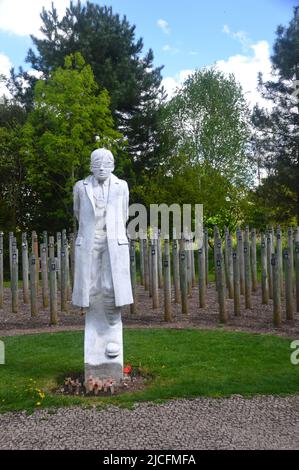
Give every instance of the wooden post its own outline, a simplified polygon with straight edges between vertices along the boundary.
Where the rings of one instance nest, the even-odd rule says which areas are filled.
[[[56,325],[57,323],[57,291],[56,270],[56,262],[54,257],[50,257],[49,261],[49,265],[50,287],[50,325]]]
[[[27,235],[24,231],[24,233],[22,233],[22,278],[23,298],[23,302],[26,304],[30,303],[29,302],[29,269],[28,250]]]
[[[204,240],[205,258],[205,271],[206,281],[206,285],[208,285],[209,264],[209,251],[208,232],[208,228],[204,228]]]
[[[71,291],[74,284],[75,263],[75,235],[76,234],[72,233],[70,235],[70,250],[69,248],[70,254],[69,258],[70,262],[70,291]]]
[[[252,228],[251,233],[251,262],[252,282],[252,291],[256,293],[258,285],[257,278],[257,266],[256,247],[256,232],[255,228]]]
[[[66,280],[66,297],[69,302],[71,299],[71,289],[70,274],[70,270],[69,251],[68,240],[66,235],[66,233],[64,238],[63,236],[62,243],[64,243],[65,259],[65,264],[66,264],[65,268],[66,274],[65,272]]]
[[[172,249],[173,269],[173,279],[174,287],[175,299],[175,303],[180,303],[180,280],[179,263],[178,242],[176,239],[173,239],[172,245]]]
[[[47,248],[43,242],[40,246],[41,269],[42,286],[42,289],[43,307],[47,308],[49,304],[48,285],[48,263],[47,252]]]
[[[242,230],[238,228],[237,235],[237,247],[239,263],[240,283],[240,291],[241,295],[245,295],[245,277],[244,256],[244,252],[243,237]]]
[[[217,265],[216,261],[217,253],[217,241],[219,237],[219,231],[217,226],[215,224],[214,229],[214,248],[213,252],[214,251],[213,255],[214,259],[214,266],[215,282],[216,290],[217,288]]]
[[[270,230],[271,244],[271,256],[273,252],[274,254],[275,252],[275,240],[274,231],[274,227],[272,226]],[[272,256],[271,257],[272,259]]]
[[[12,312],[17,314],[18,310],[18,254],[16,238],[13,238],[12,245],[12,272],[11,283],[12,305]]]
[[[284,267],[285,279],[285,290],[286,312],[286,319],[289,320],[293,320],[293,300],[292,277],[292,270],[291,261],[290,250],[291,249],[287,248],[283,250]]]
[[[130,306],[130,313],[135,315],[136,311],[136,263],[135,244],[135,240],[130,240],[130,271],[132,290],[133,298],[133,302]]]
[[[185,247],[185,243],[184,234],[182,234],[182,238],[180,240],[180,251],[179,255],[180,259],[180,282],[181,300],[182,312],[184,315],[188,315],[188,291],[187,268],[187,259]]]
[[[56,238],[57,256],[57,271],[58,285],[58,289],[62,288],[61,287],[61,265],[60,267],[61,259],[61,232],[57,232],[56,234]],[[53,249],[54,247],[54,236],[53,238]],[[49,256],[51,257],[50,253]],[[54,258],[54,253],[53,256]]]
[[[149,239],[148,250],[148,263],[149,281],[149,297],[152,297],[153,289],[153,281],[152,264],[153,260],[152,259],[152,251],[153,241],[150,237]]]
[[[152,243],[151,249],[152,265],[152,303],[153,309],[158,308],[159,306],[159,301],[158,280],[158,269],[157,248],[157,238],[153,238]]]
[[[289,251],[290,267],[291,272],[290,273],[291,278],[290,278],[292,293],[293,291],[293,276],[294,268],[293,270],[294,265],[294,261],[293,244],[293,231],[292,227],[289,227],[288,230],[288,247]]]
[[[273,276],[273,322],[275,327],[280,327],[281,325],[281,306],[280,283],[280,268],[278,258],[278,254],[276,254],[272,253],[271,261]]]
[[[35,277],[36,287],[36,294],[38,294],[39,290],[39,254],[38,237],[36,231],[32,231],[32,252],[34,253],[35,257],[35,265],[36,273]]]
[[[267,258],[267,240],[265,234],[261,234],[261,276],[262,298],[262,304],[268,304],[269,298],[269,286],[268,279]]]
[[[299,241],[296,241],[295,244],[295,266],[296,284],[296,310],[298,314],[299,312]]]
[[[228,233],[227,242],[227,257],[228,271],[227,275],[228,281],[228,294],[230,299],[234,299],[234,291],[233,270],[233,261],[232,256],[233,246],[232,235]]]
[[[276,232],[277,246],[277,259],[279,272],[280,284],[280,294],[282,298],[283,296],[283,270],[282,251],[282,236],[280,227],[279,225]]]
[[[66,250],[66,246],[64,242],[64,239],[62,239],[61,252],[61,260],[60,264],[61,270],[61,311],[67,311],[67,258],[66,260],[67,255]]]
[[[164,268],[164,320],[169,323],[172,319],[171,296],[171,278],[170,255],[169,238],[165,238],[164,241],[164,264],[163,262]]]
[[[31,315],[32,317],[37,315],[37,301],[36,280],[36,258],[34,253],[32,252],[30,256],[30,295],[31,311]]]
[[[55,253],[54,238],[55,237],[51,236],[49,238],[49,258],[55,258]]]
[[[229,278],[228,263],[229,265],[228,256],[228,241],[229,231],[227,227],[225,227],[224,234],[224,263],[225,271],[226,287],[229,292]]]
[[[149,269],[148,250],[148,246],[147,238],[144,238],[142,241],[143,256],[144,264],[144,288],[146,291],[149,290]]]
[[[4,280],[3,261],[3,232],[0,232],[0,309],[3,309],[4,287]]]
[[[252,286],[251,285],[251,277],[250,256],[250,251],[249,236],[249,232],[247,231],[245,232],[244,249],[244,253],[245,285],[245,307],[246,309],[250,309],[252,308],[251,295]]]
[[[273,297],[273,278],[272,273],[271,258],[273,251],[272,240],[271,233],[272,232],[268,231],[267,236],[267,266],[268,280],[268,284],[269,298],[272,299]]]
[[[195,287],[196,285],[195,265],[195,252],[193,248],[193,242],[192,238],[190,242],[191,256],[191,271],[192,283],[192,287]]]
[[[158,287],[161,288],[163,287],[163,264],[162,266],[163,260],[162,253],[161,240],[160,229],[158,232],[158,235],[156,239],[157,250],[157,254],[158,274]]]
[[[14,234],[13,232],[9,232],[9,258],[10,274],[10,280],[12,277],[12,243],[14,238]]]
[[[192,265],[190,243],[189,234],[187,233],[186,232],[185,248],[187,263],[187,277],[188,295],[191,296],[192,296],[192,268],[191,263]]]
[[[236,316],[240,316],[240,279],[239,264],[238,253],[237,251],[233,251],[232,255],[233,259],[233,280],[234,290],[233,288],[234,294],[234,315]]]
[[[225,296],[226,298],[225,289],[226,289],[225,282],[225,270],[223,257],[222,253],[218,251],[216,257],[217,280],[217,284],[218,284],[217,288],[219,308],[219,321],[222,323],[226,323],[228,319],[228,317],[226,307]]]
[[[144,256],[143,243],[143,239],[141,238],[139,238],[139,254],[140,272],[140,284],[144,286]]]
[[[206,306],[206,282],[205,269],[206,265],[205,260],[205,250],[204,243],[198,250],[198,273],[199,295],[199,307],[201,308],[205,308]]]
[[[47,231],[43,231],[43,245],[44,245],[46,249],[46,253],[47,263],[48,263],[49,252],[48,251],[48,235]]]
[[[221,255],[221,259],[223,260],[223,266],[220,267],[223,268],[223,273],[221,270],[221,275],[223,274],[224,278],[224,294],[226,298],[227,292],[225,278],[225,269],[223,253],[222,246],[222,240],[219,236],[216,241],[216,289],[218,290],[219,285],[221,284],[222,280],[217,278],[218,275],[220,271],[219,272],[218,265],[220,263],[217,263],[218,255]]]

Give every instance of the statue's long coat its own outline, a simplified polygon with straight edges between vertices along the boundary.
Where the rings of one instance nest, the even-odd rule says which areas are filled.
[[[126,234],[126,222],[128,218],[128,210],[129,192],[127,183],[111,173],[110,180],[110,184],[106,215],[106,221],[108,245],[109,254],[110,258],[116,306],[122,306],[133,302],[130,274],[129,243]],[[72,303],[77,306],[84,307],[89,307],[89,298],[91,271],[92,253],[95,229],[95,208],[93,196],[92,176],[88,176],[85,180],[81,180],[76,183],[74,187],[74,213],[79,222],[79,228],[77,237],[75,243],[75,261],[74,284],[72,299]]]

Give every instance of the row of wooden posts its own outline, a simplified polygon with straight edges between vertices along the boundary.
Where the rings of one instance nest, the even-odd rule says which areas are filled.
[[[154,310],[159,307],[162,299],[165,321],[172,321],[172,282],[173,286],[174,303],[181,304],[182,314],[189,315],[189,299],[192,294],[192,288],[198,285],[198,304],[200,309],[206,307],[206,291],[208,283],[210,243],[213,247],[215,282],[219,307],[219,320],[224,323],[228,321],[227,297],[234,300],[234,315],[240,315],[241,296],[244,296],[245,308],[252,309],[252,293],[258,289],[257,262],[257,235],[255,229],[250,230],[247,226],[244,231],[238,228],[235,237],[225,228],[223,241],[215,225],[213,245],[209,239],[207,228],[203,232],[203,242],[195,247],[191,238],[185,235],[179,240],[166,238],[162,239],[159,235],[136,241],[130,240],[130,264],[134,303],[130,306],[131,314],[136,313],[138,307],[137,290],[136,244],[139,244],[139,262],[140,282],[149,293]],[[50,308],[50,324],[56,324],[58,312],[57,299],[59,290],[61,311],[67,311],[72,289],[74,266],[74,234],[69,235],[64,231],[56,233],[56,239],[43,231],[43,241],[39,244],[36,231],[31,233],[31,250],[28,249],[27,235],[23,232],[21,246],[23,302],[31,304],[31,316],[38,314],[37,296],[40,288],[40,271],[43,308]],[[299,312],[299,229],[288,228],[284,249],[282,233],[279,226],[275,231],[273,227],[260,235],[260,252],[262,304],[268,304],[269,299],[273,299],[273,321],[275,326],[280,326],[282,319],[282,301],[285,300],[286,319],[293,319],[295,311]],[[14,233],[9,232],[9,260],[12,300],[11,305],[13,313],[17,313],[19,306],[19,251]],[[3,308],[3,233],[0,232],[0,308]],[[197,261],[197,279],[195,266]]]
[[[208,230],[204,228],[202,244],[195,249],[191,238],[185,235],[179,240],[164,239],[164,251],[162,255],[162,245],[160,236],[150,239],[140,240],[140,280],[142,284],[152,298],[152,305],[154,309],[159,307],[159,288],[163,288],[164,320],[172,321],[171,283],[173,279],[174,295],[174,301],[181,304],[181,310],[184,315],[188,315],[189,311],[188,299],[192,294],[192,287],[198,286],[198,308],[206,308],[206,288],[208,283],[209,263],[209,243]],[[258,287],[257,248],[257,237],[256,230],[246,227],[244,231],[238,228],[235,235],[236,242],[234,247],[232,234],[225,228],[223,241],[215,225],[213,249],[215,282],[219,307],[219,320],[225,324],[228,320],[227,297],[234,300],[234,315],[239,316],[241,312],[241,298],[243,294],[246,309],[252,309],[252,292],[256,292]],[[269,304],[269,299],[273,299],[273,321],[275,326],[280,327],[282,320],[282,299],[285,299],[287,320],[293,320],[295,311],[299,313],[299,229],[288,228],[286,245],[283,249],[281,228],[277,227],[276,232],[273,227],[260,235],[261,279],[262,304]],[[136,273],[135,242],[133,240],[130,247],[131,253],[131,276],[135,301],[130,308],[133,314],[136,310],[137,301],[135,297]],[[195,252],[197,252],[197,266],[198,276],[196,281],[195,258]],[[172,261],[170,255],[170,243],[172,247]]]
[[[50,304],[50,324],[57,324],[57,294],[59,288],[61,303],[61,311],[66,311],[68,308],[67,300],[71,300],[71,286],[73,277],[74,261],[74,252],[73,248],[74,238],[71,233],[68,241],[66,230],[58,232],[55,241],[54,236],[49,236],[45,230],[43,233],[43,242],[39,244],[37,233],[33,231],[31,237],[31,250],[29,254],[27,237],[27,233],[22,233],[21,251],[22,269],[22,280],[23,302],[31,305],[31,316],[36,316],[38,313],[38,304],[37,300],[40,287],[40,271],[41,273],[41,283],[43,308],[48,308]],[[19,250],[17,245],[17,241],[12,232],[9,232],[9,263],[11,296],[11,307],[13,313],[17,313],[19,309],[19,291],[18,287],[19,275]],[[3,233],[0,232],[0,308],[3,308],[4,297],[3,282],[4,278],[3,271]]]

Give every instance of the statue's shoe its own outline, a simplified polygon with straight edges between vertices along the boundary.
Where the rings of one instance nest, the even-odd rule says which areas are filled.
[[[120,352],[120,345],[116,343],[112,342],[109,342],[106,347],[106,351],[105,351],[107,356],[113,358],[118,356]]]

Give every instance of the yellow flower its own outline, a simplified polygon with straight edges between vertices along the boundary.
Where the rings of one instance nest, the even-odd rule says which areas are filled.
[[[36,406],[40,406],[41,404],[41,402],[37,402],[36,405]]]

